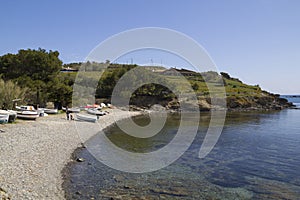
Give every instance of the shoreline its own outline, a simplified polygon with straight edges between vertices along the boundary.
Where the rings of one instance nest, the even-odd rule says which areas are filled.
[[[71,160],[73,152],[83,144],[88,138],[81,139],[77,132],[74,121],[67,121],[64,114],[50,115],[46,117],[39,118],[35,121],[25,121],[21,120],[14,124],[1,125],[0,129],[4,131],[0,133],[0,192],[0,197],[10,199],[65,199],[65,193],[62,187],[63,180],[63,176],[62,172],[64,168]],[[113,109],[113,113],[100,117],[99,121],[104,129],[114,124],[117,121],[127,118],[127,112],[117,109]],[[141,112],[130,112],[130,116],[134,116],[142,114]],[[85,124],[90,122],[81,122]]]
[[[211,110],[205,109],[203,110],[199,109],[199,112],[209,113],[213,111],[217,111],[215,112],[221,111],[225,111],[229,113],[240,112],[246,112],[244,113],[251,112],[267,112],[282,111],[288,109],[300,109],[295,105],[293,104],[292,106],[288,107],[284,107],[278,108],[280,107],[274,108],[262,108],[258,107],[240,108],[231,108],[219,109],[221,108],[213,109],[209,109]],[[133,105],[130,109],[130,111],[137,112],[144,112],[146,113],[156,111],[160,111],[162,110],[149,109],[149,108],[134,106]],[[176,109],[166,109],[165,111],[168,113],[180,113],[180,110]],[[192,110],[191,112],[193,112]]]
[[[47,117],[39,118],[35,121],[28,121],[20,120],[14,124],[1,125],[0,129],[5,131],[0,133],[0,197],[15,199],[65,199],[65,192],[63,188],[63,184],[65,176],[64,170],[70,162],[74,162],[74,152],[78,149],[82,147],[82,143],[88,140],[91,136],[82,139],[77,132],[74,121],[67,121],[64,114],[50,115]],[[115,121],[124,120],[127,116],[127,112],[117,109],[113,109],[113,113],[100,117],[99,121],[102,126],[102,131],[113,125]],[[142,111],[131,111],[130,116],[143,115]],[[88,124],[90,122],[82,122]]]

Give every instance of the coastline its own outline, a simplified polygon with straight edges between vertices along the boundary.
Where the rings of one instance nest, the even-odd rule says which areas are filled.
[[[74,122],[65,120],[65,114],[59,114],[57,115],[51,115],[47,117],[37,119],[36,121],[19,121],[15,124],[0,125],[0,129],[5,131],[0,133],[0,197],[15,199],[65,199],[65,192],[63,189],[64,176],[63,171],[68,164],[73,161],[73,154],[78,148],[82,147],[82,143],[88,140],[91,136],[82,139],[78,134]],[[127,117],[127,112],[117,109],[113,109],[114,113],[100,117],[100,122],[104,130],[112,125],[117,120],[121,120]],[[130,112],[130,116],[134,116],[142,114],[141,110],[136,112]]]
[[[1,197],[15,199],[65,199],[65,195],[62,186],[63,180],[62,171],[66,165],[70,162],[73,153],[83,142],[90,138],[84,138],[84,141],[78,136],[74,122],[65,120],[65,114],[60,114],[56,115],[51,115],[47,117],[40,118],[35,121],[19,121],[15,124],[0,125],[0,129],[4,131],[0,133],[0,185]],[[113,109],[113,113],[100,117],[99,121],[104,129],[112,124],[116,121],[127,118],[127,112],[117,109]],[[130,112],[130,116],[135,116],[141,114],[140,112]]]

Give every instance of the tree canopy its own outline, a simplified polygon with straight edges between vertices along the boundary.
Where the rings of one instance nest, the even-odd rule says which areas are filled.
[[[23,49],[19,50],[17,54],[7,54],[0,57],[0,75],[4,81],[10,81],[15,84],[16,84],[21,88],[28,88],[26,93],[26,97],[27,103],[44,105],[48,101],[59,102],[63,101],[63,103],[70,102],[71,97],[72,85],[76,76],[72,77],[68,75],[61,74],[59,73],[62,68],[62,62],[59,58],[59,51],[47,51],[43,49],[39,48],[38,50],[34,50],[30,49],[24,50]],[[67,96],[61,96],[67,94]]]

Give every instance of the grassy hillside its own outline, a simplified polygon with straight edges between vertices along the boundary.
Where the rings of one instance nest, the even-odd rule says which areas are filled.
[[[150,107],[154,104],[160,104],[170,109],[176,109],[180,108],[180,103],[172,92],[176,93],[176,91],[185,95],[186,102],[193,93],[197,95],[199,108],[203,110],[220,109],[220,107],[211,107],[211,98],[218,99],[224,97],[224,90],[226,95],[227,107],[230,110],[279,110],[290,106],[286,100],[279,98],[279,96],[262,90],[258,85],[248,85],[236,78],[232,78],[229,74],[225,73],[218,74],[217,72],[205,72],[199,73],[183,69],[174,69],[176,68],[166,69],[147,66],[146,69],[151,69],[142,71],[136,74],[131,74],[133,80],[139,80],[143,77],[147,77],[151,80],[164,80],[172,87],[172,91],[164,89],[156,85],[148,86],[150,85],[144,86],[133,94],[131,103],[141,107]],[[116,83],[121,76],[136,66],[126,67],[125,69],[123,65],[111,69],[105,74],[99,82],[98,88],[99,96],[104,93],[105,86],[100,84],[107,83],[105,84],[111,83],[108,90],[105,90],[106,98],[110,98],[109,94],[114,87],[114,83]],[[109,81],[106,80],[108,77]]]

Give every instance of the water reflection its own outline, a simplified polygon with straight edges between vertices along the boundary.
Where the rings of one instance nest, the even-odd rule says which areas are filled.
[[[64,184],[68,199],[109,199],[110,197],[124,199],[140,198],[157,199],[163,198],[170,199],[276,199],[297,199],[300,195],[299,167],[300,163],[300,127],[299,122],[300,110],[285,110],[280,112],[252,113],[228,113],[226,123],[222,134],[217,144],[211,153],[204,159],[198,159],[198,152],[204,138],[210,119],[210,113],[201,113],[201,119],[198,133],[193,143],[183,156],[170,166],[156,172],[141,174],[130,174],[114,170],[100,163],[91,156],[86,149],[77,150],[75,157],[83,157],[88,161],[81,163],[72,163],[65,171],[70,175]],[[171,141],[179,125],[180,115],[173,114],[168,116],[167,122],[164,128],[159,134],[147,139],[136,139],[123,133],[115,126],[105,133],[117,146],[128,150],[138,152],[150,152],[162,147]],[[141,124],[147,123],[147,117],[138,117],[134,120]],[[193,124],[193,116],[190,115],[190,126],[199,124]]]

